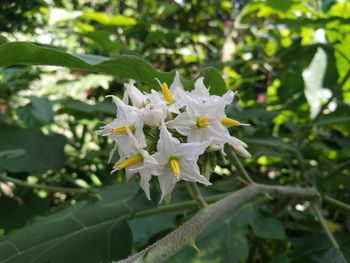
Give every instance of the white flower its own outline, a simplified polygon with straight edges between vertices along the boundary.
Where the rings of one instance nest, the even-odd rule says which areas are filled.
[[[237,149],[242,156],[250,157],[249,152],[244,149],[245,145],[239,140],[231,136],[224,124],[231,120],[236,121],[225,117],[225,105],[233,100],[233,94],[229,91],[222,97],[216,100],[204,102],[191,99],[188,100],[187,111],[179,114],[175,119],[167,122],[167,127],[176,129],[181,134],[187,137],[187,142],[201,142],[211,140],[213,144],[218,144],[223,152],[224,145],[227,143]]]
[[[184,89],[182,84],[179,72],[176,71],[174,79],[172,85],[171,83],[170,90],[166,83],[159,83],[161,87],[164,100],[167,102],[168,110],[171,112],[175,113],[179,113],[179,109],[183,108],[186,104],[186,100],[187,94]]]
[[[231,104],[236,93],[229,90],[222,96],[212,95],[210,94],[209,89],[207,89],[204,83],[204,77],[199,77],[196,81],[194,85],[194,89],[192,91],[188,93],[188,97],[196,101],[201,102],[215,103],[219,102],[222,103],[223,108],[223,112],[226,105]]]
[[[180,141],[172,136],[167,129],[163,121],[160,128],[160,137],[157,146],[157,151],[153,156],[157,161],[158,179],[162,193],[160,203],[164,198],[165,196],[171,193],[177,181],[181,179],[186,181],[197,182],[207,185],[211,184],[200,172],[197,162],[199,155],[203,153],[208,146],[210,142],[208,141],[200,143],[180,143]]]
[[[124,86],[126,90],[126,94],[127,94],[131,101],[132,105],[138,108],[142,108],[145,106],[147,98],[134,84],[135,84],[135,82],[134,80],[130,80],[129,83],[125,83]]]
[[[122,156],[128,155],[131,150],[134,146],[134,142],[130,139],[130,135],[128,131],[136,137],[141,141],[145,141],[145,136],[143,132],[143,123],[142,116],[139,109],[135,107],[126,104],[116,96],[108,96],[112,97],[117,107],[117,118],[110,123],[103,127],[98,133],[98,134],[107,136],[116,142],[116,146],[110,154],[109,161],[110,161],[114,154],[115,150],[118,150],[119,155]]]
[[[197,101],[207,101],[209,100],[211,95],[210,96],[209,90],[205,87],[204,82],[204,77],[201,77],[197,79],[194,85],[194,89],[190,92],[189,91],[189,96],[193,99]]]
[[[129,137],[129,141],[130,143],[127,148],[123,147],[124,150],[127,150],[127,152],[123,152],[119,161],[114,165],[115,170],[120,170],[125,169],[126,176],[127,180],[131,179],[133,175],[139,173],[140,177],[140,186],[143,190],[150,201],[150,189],[149,181],[151,180],[151,176],[157,174],[157,170],[154,168],[157,164],[156,160],[145,150],[146,144],[144,137],[136,138],[132,133],[128,127],[127,129]],[[121,146],[124,142],[118,141],[118,147],[122,148]]]
[[[164,121],[167,116],[167,107],[165,101],[160,97],[159,93],[154,90],[151,90],[151,94],[148,94],[148,102],[146,106],[143,111],[143,117],[145,124],[149,125],[154,127],[154,126],[158,127],[160,124],[163,119]]]

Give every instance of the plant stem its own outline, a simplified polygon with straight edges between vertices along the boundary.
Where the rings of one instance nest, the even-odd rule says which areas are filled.
[[[350,211],[350,205],[349,205],[338,200],[326,195],[322,196],[323,200],[329,204],[334,206],[345,211],[349,213]]]
[[[81,188],[68,188],[52,186],[45,185],[39,184],[32,184],[19,179],[14,178],[7,176],[3,174],[0,174],[0,179],[4,181],[8,181],[20,186],[35,189],[39,189],[54,192],[63,192],[68,193],[66,192],[77,193],[85,193],[90,191],[92,190]]]
[[[140,218],[148,216],[156,215],[165,213],[172,212],[180,211],[194,208],[198,206],[197,202],[194,200],[188,200],[190,201],[186,201],[168,205],[164,205],[159,207],[145,210],[137,212],[134,215],[135,218]],[[213,203],[226,197],[231,193],[226,193],[224,194],[219,194],[204,198],[205,202],[208,203]]]
[[[252,184],[244,188],[233,193],[219,201],[206,207],[181,226],[154,244],[134,255],[126,259],[119,261],[120,263],[143,262],[165,262],[185,246],[191,242],[209,226],[228,213],[256,197],[266,194],[273,196],[282,197],[290,196],[308,199],[311,199],[319,196],[318,192],[312,188],[308,189],[288,186],[273,186],[254,184]]]
[[[322,214],[318,205],[313,204],[312,206],[315,213],[315,214],[319,220],[323,228],[332,244],[338,251],[340,248],[335,238],[328,228],[324,218]]]
[[[337,176],[338,174],[342,174],[340,173],[345,169],[350,167],[350,159],[348,160],[343,162],[338,165],[333,169],[329,172],[329,176]]]
[[[202,209],[206,207],[208,205],[201,193],[196,183],[190,183],[190,188],[192,192],[193,196],[193,197],[197,203],[200,209]]]
[[[251,184],[254,184],[254,182],[249,175],[243,166],[241,162],[236,154],[233,149],[229,149],[227,152],[227,154],[230,159],[234,164],[239,173]]]

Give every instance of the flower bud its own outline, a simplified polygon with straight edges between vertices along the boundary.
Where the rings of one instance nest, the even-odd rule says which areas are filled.
[[[143,108],[145,105],[147,97],[134,85],[135,81],[134,80],[130,80],[129,83],[124,84],[127,93],[131,101],[132,105],[138,108]]]

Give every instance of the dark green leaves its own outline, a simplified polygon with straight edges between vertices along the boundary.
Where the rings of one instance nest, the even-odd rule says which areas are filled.
[[[49,169],[57,169],[63,166],[66,160],[66,158],[63,149],[66,140],[64,136],[57,134],[46,136],[34,129],[20,129],[6,126],[0,128],[0,152],[6,152],[8,153],[15,150],[20,152],[20,154],[10,156],[6,154],[0,158],[0,167],[11,172],[22,172],[24,171],[32,173],[40,173],[48,170]]]
[[[36,218],[31,224],[21,230],[8,235],[0,241],[0,263],[20,263],[49,262],[53,263],[66,262],[103,262],[121,259],[127,256],[131,253],[132,238],[129,227],[126,221],[132,212],[132,207],[131,200],[138,188],[131,184],[124,184],[107,188],[100,192],[100,200],[82,201],[57,213],[48,216]]]
[[[285,234],[281,222],[276,219],[272,218],[265,214],[265,205],[260,203],[255,204],[247,204],[232,214],[224,218],[219,222],[211,227],[201,235],[196,244],[201,251],[197,253],[194,249],[189,247],[182,250],[178,256],[176,256],[172,262],[187,262],[190,260],[197,260],[201,262],[247,262],[249,251],[247,236],[249,232],[249,225],[256,236],[267,239],[285,239]]]
[[[27,65],[50,65],[66,67],[78,70],[90,71],[113,75],[118,79],[124,81],[128,79],[134,79],[139,82],[142,82],[154,88],[159,86],[155,80],[156,77],[163,82],[172,83],[174,76],[174,72],[160,72],[142,58],[131,55],[123,55],[116,58],[109,58],[92,55],[71,55],[60,50],[27,42],[13,42],[11,43],[6,43],[0,46],[0,67],[22,64]],[[222,94],[226,90],[226,86],[219,72],[213,68],[206,68],[203,73],[206,78],[205,83],[212,88],[213,94]],[[188,89],[192,89],[193,80],[182,79],[184,86]]]
[[[31,98],[30,96],[30,103],[23,107],[17,109],[17,113],[21,119],[31,126],[35,127],[38,124],[45,124],[49,123],[53,120],[54,114],[52,107],[53,103],[49,100],[46,98],[41,98],[32,96]]]

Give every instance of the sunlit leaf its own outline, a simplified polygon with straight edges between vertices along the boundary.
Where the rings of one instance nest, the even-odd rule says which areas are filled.
[[[154,89],[160,88],[155,79],[156,77],[162,82],[172,83],[175,73],[173,72],[161,72],[153,67],[143,59],[139,57],[131,55],[123,55],[116,58],[110,58],[92,55],[72,55],[56,49],[37,45],[25,42],[14,42],[4,44],[0,46],[0,67],[22,64],[29,65],[52,65],[107,74],[111,74],[120,80],[136,79],[136,81],[150,85]],[[222,94],[226,89],[225,83],[218,71],[213,68],[207,68],[202,72],[206,77],[205,81],[206,85],[212,87],[214,94]],[[193,80],[182,79],[184,86],[188,89],[193,89]]]

